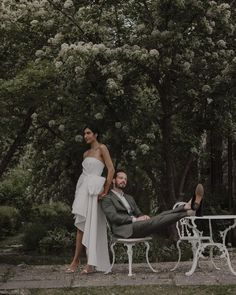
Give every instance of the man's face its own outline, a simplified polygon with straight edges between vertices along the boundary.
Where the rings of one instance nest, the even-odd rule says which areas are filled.
[[[117,175],[115,179],[113,179],[114,186],[119,189],[124,189],[126,187],[127,183],[127,176],[124,172],[121,172],[117,173]]]

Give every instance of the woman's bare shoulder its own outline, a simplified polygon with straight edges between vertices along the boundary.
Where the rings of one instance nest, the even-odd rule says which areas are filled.
[[[88,150],[86,150],[83,154],[83,158],[85,158],[88,154]]]
[[[99,149],[103,151],[108,151],[108,149],[106,145],[104,144],[100,144]]]

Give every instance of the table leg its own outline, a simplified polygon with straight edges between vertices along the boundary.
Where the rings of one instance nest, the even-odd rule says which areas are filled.
[[[225,244],[227,233],[232,229],[236,227],[236,219],[234,219],[234,223],[227,228],[223,231],[220,232],[221,237],[222,239],[222,243],[218,243],[214,242],[212,229],[211,220],[209,220],[209,227],[210,235],[209,242],[202,242],[199,238],[199,243],[195,254],[193,258],[193,260],[191,268],[188,272],[184,273],[188,276],[191,276],[194,272],[195,271],[200,257],[203,257],[203,253],[206,247],[211,247],[210,251],[210,255],[211,261],[215,268],[219,269],[215,264],[213,260],[213,247],[217,247],[221,252],[220,258],[226,258],[227,263],[230,270],[233,275],[236,275],[236,271],[233,268],[231,262],[229,253]],[[193,229],[196,229],[197,227],[194,221],[194,219],[192,223],[193,225]]]
[[[202,254],[203,250],[204,252],[204,247],[201,246],[199,242],[199,245],[195,254],[193,258],[193,261],[192,266],[190,270],[191,271],[186,272],[185,275],[190,276],[193,274],[196,269],[198,262],[199,259]]]
[[[224,230],[225,231],[220,231],[220,235],[222,238],[223,245],[226,246],[225,243],[226,237],[228,232],[232,229],[236,227],[236,219],[234,219],[234,223],[232,225],[228,226],[229,227]]]
[[[227,235],[230,230],[236,227],[236,219],[234,219],[234,223],[226,228],[225,230],[220,232],[220,234],[222,238],[222,247],[220,249],[222,253],[221,257],[225,257],[227,261],[230,270],[235,276],[236,274],[236,273],[232,267],[231,260],[230,262],[230,257],[229,253],[225,244],[226,238]]]
[[[215,262],[213,260],[213,247],[211,247],[210,252],[210,256],[211,262],[215,268],[215,269],[220,270],[220,268],[216,266]]]
[[[209,227],[210,241],[213,245],[214,243],[213,238],[213,234],[211,221],[209,218]],[[213,247],[211,247],[210,252],[210,258],[213,265],[217,270],[220,270],[220,268],[218,268],[215,264],[213,260]]]
[[[230,259],[229,253],[225,245],[221,244],[222,245],[218,246],[219,249],[222,253],[220,257],[221,258],[226,258],[227,262],[229,268],[232,273],[232,274],[236,275],[236,271],[233,269]]]

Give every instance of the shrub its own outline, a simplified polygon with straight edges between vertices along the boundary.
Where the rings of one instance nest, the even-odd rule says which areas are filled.
[[[31,223],[27,225],[24,230],[23,241],[24,249],[29,250],[38,250],[39,246],[39,241],[46,235],[47,231],[46,227],[43,225],[39,223]]]
[[[31,220],[35,221],[26,227],[24,235],[23,242],[25,249],[30,250],[35,250],[41,252],[45,254],[52,252],[50,251],[58,252],[69,247],[74,243],[75,239],[71,233],[74,229],[72,216],[70,207],[66,204],[61,202],[53,202],[53,203],[34,206],[31,213]]]
[[[0,184],[0,205],[11,206],[17,208],[24,219],[28,219],[28,214],[32,205],[32,201],[27,196],[26,192],[29,181],[29,172],[22,169],[20,169],[16,168],[10,172]]]
[[[12,234],[19,228],[20,224],[20,216],[19,212],[16,208],[8,206],[0,206],[0,236],[3,236],[7,235]]]
[[[69,248],[74,244],[75,240],[75,234],[73,233],[69,233],[66,229],[60,228],[55,228],[54,230],[48,231],[46,236],[41,239],[39,243],[40,252],[44,253],[44,254],[53,252],[54,253],[60,253],[60,252]]]
[[[38,224],[39,223],[45,225],[45,226],[48,230],[52,230],[60,226],[60,227],[64,227],[68,230],[71,231],[73,228],[73,220],[71,212],[71,208],[66,204],[62,202],[54,202],[50,204],[44,204],[38,205],[33,207],[32,212],[31,220],[36,220]]]

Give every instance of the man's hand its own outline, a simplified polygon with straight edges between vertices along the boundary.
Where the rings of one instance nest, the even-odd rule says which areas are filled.
[[[136,221],[143,221],[148,220],[151,218],[147,215],[143,215],[141,216],[136,218]]]

